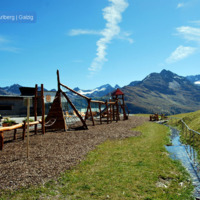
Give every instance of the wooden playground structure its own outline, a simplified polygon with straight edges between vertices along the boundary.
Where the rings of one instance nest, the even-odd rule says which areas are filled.
[[[25,138],[27,127],[29,133],[29,126],[34,126],[34,131],[36,135],[38,132],[38,124],[41,124],[41,131],[43,135],[47,129],[60,130],[81,130],[79,129],[88,130],[88,121],[93,123],[92,124],[94,127],[97,121],[101,124],[105,122],[108,124],[114,121],[118,122],[120,119],[120,109],[122,112],[123,120],[128,120],[129,111],[126,112],[126,107],[124,99],[124,94],[119,88],[111,94],[112,98],[106,101],[94,100],[88,97],[83,95],[68,87],[60,82],[59,72],[57,69],[57,81],[58,89],[48,114],[45,120],[44,88],[42,83],[41,86],[41,95],[38,95],[38,87],[39,86],[35,85],[34,106],[34,122],[26,122],[6,127],[0,127],[0,150],[3,150],[4,140],[4,135],[8,131],[14,130],[14,135],[13,139],[15,140],[17,139],[16,135],[18,129],[22,129],[22,137],[23,141]],[[79,111],[70,99],[68,93],[64,92],[62,88],[67,89],[68,91],[81,98],[85,101],[86,111],[84,112]],[[69,111],[63,111],[62,101],[63,97],[70,107],[73,112],[70,115]],[[37,112],[38,108],[38,98],[41,102],[42,116],[41,120],[38,120]],[[96,111],[92,110],[92,104],[96,106]],[[67,123],[68,120],[71,123]]]
[[[47,128],[52,129],[60,129],[65,130],[65,131],[70,129],[70,125],[68,124],[67,126],[66,122],[70,117],[71,123],[73,125],[77,124],[77,127],[73,126],[74,128],[72,129],[88,129],[87,121],[88,119],[92,122],[93,127],[98,119],[101,125],[102,124],[104,120],[105,122],[106,120],[107,124],[113,121],[117,121],[116,122],[120,120],[120,108],[122,111],[124,121],[128,119],[128,111],[126,114],[126,110],[124,98],[124,93],[119,89],[112,93],[112,98],[109,100],[103,101],[97,100],[93,100],[90,98],[79,93],[65,85],[60,82],[60,79],[59,72],[57,69],[57,79],[58,89],[54,100],[50,110],[46,118],[46,122],[52,118],[56,118],[56,122],[51,126]],[[66,92],[64,92],[62,88],[66,89],[70,92],[86,101],[86,112],[82,112],[77,109],[68,96]],[[62,107],[61,95],[62,96],[66,99],[66,100],[70,106],[73,111],[73,115],[69,115],[69,113],[67,110],[64,114]],[[98,109],[94,112],[92,108],[91,104],[95,104]],[[76,120],[72,120],[75,119],[76,117]]]

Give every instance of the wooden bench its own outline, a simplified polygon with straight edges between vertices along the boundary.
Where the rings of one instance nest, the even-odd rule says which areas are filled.
[[[154,115],[150,115],[150,121],[159,121],[159,115],[157,114],[152,114]]]

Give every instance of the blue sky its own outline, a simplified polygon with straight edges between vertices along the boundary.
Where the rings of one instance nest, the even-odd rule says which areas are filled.
[[[71,88],[78,87],[82,89],[92,89],[101,85],[109,83],[113,86],[117,84],[124,86],[135,80],[141,80],[151,72],[159,72],[163,69],[170,70],[182,76],[199,74],[200,52],[200,0],[194,0],[116,0],[14,0],[0,0],[0,60],[1,72],[0,87],[2,87],[16,83],[26,86],[32,86],[43,83],[45,88],[50,89],[57,87],[56,78],[56,70],[59,69],[60,73],[61,82]],[[20,21],[15,20],[11,22],[5,19],[2,21],[2,15],[10,16],[13,15],[29,16],[33,15],[35,21]]]

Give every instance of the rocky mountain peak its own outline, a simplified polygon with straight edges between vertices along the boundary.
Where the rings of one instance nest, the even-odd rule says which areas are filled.
[[[113,87],[109,84],[105,84],[101,86],[96,88],[96,89],[100,90],[104,88],[107,89],[109,89]]]
[[[79,91],[81,89],[78,87],[76,87],[72,90]]]
[[[114,88],[117,89],[117,88],[121,88],[117,83]]]

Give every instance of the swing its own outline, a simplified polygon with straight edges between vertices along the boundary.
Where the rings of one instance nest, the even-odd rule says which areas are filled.
[[[45,127],[49,127],[54,125],[57,119],[58,118],[53,118],[51,119],[45,123]]]

